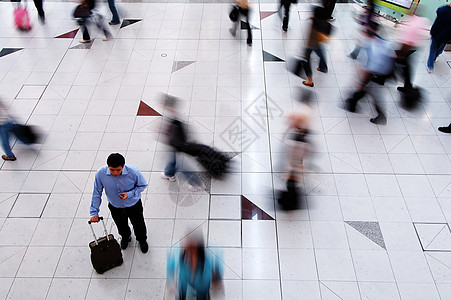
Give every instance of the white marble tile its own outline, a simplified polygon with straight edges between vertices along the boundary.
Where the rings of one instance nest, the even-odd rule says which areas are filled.
[[[29,246],[17,274],[18,277],[47,277],[53,276],[56,268],[63,248],[61,247],[33,247]]]
[[[429,269],[423,252],[415,251],[388,251],[389,256],[395,278],[398,283],[411,283],[424,284],[433,283],[433,278]]]
[[[282,280],[310,280],[314,281],[318,280],[317,268],[315,262],[314,253],[313,249],[280,249],[279,254],[280,260],[281,276]]]
[[[243,280],[243,299],[249,299],[255,297],[259,298],[263,298],[268,297],[272,299],[281,299],[280,289],[280,285],[278,281],[272,280],[267,280],[263,281],[259,280]]]
[[[31,240],[30,245],[37,246],[64,246],[72,221],[69,219],[41,219],[39,222]]]
[[[39,220],[36,218],[8,218],[3,224],[0,233],[0,245],[5,246],[23,245],[24,246],[29,245],[34,231],[35,231],[37,224]]]
[[[390,263],[389,258],[386,252],[382,249],[380,250],[352,250],[352,257],[356,273],[357,280],[363,282],[390,282],[394,281],[394,278]]]
[[[242,230],[241,221],[233,221],[225,220],[227,221],[217,220],[210,220],[209,223],[209,230],[208,247],[242,247]]]
[[[396,284],[387,282],[388,283],[378,282],[359,282],[359,288],[361,295],[363,299],[373,300],[385,298],[383,299],[401,299]]]
[[[52,279],[50,278],[16,278],[13,283],[9,292],[7,298],[12,299],[25,298],[29,299],[34,298],[45,298],[48,290],[50,286]]]
[[[74,278],[90,278],[94,270],[91,263],[90,259],[86,259],[90,254],[90,249],[86,245],[76,247],[65,247],[62,252],[58,265],[55,272],[55,276],[59,278],[65,278],[69,279]]]
[[[16,275],[27,249],[25,246],[17,247],[2,246],[0,249],[0,256],[1,260],[0,267],[0,273],[2,277],[14,278]]]
[[[274,280],[279,279],[277,253],[277,249],[265,248],[243,248],[243,279],[252,279],[256,280],[261,279],[265,279],[267,280],[272,279]]]
[[[87,290],[89,285],[90,279],[76,278],[54,278],[51,283],[46,299],[60,299],[61,297],[70,298],[81,298],[85,297]]]
[[[276,248],[277,243],[276,241],[276,237],[275,222],[273,221],[262,220],[258,221],[250,220],[242,220],[242,231],[243,247],[260,248]]]
[[[9,214],[9,218],[38,218],[40,217],[48,199],[49,194],[22,194],[21,192],[18,196],[13,207],[12,208]]]
[[[319,280],[324,281],[330,280],[333,281],[355,281],[356,277],[351,256],[350,250],[322,250],[316,249],[315,254],[317,265]]]

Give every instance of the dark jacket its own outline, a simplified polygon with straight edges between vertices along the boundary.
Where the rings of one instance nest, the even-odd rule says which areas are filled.
[[[438,8],[436,12],[437,16],[431,28],[430,32],[432,37],[439,42],[445,43],[451,40],[451,6],[446,5]]]

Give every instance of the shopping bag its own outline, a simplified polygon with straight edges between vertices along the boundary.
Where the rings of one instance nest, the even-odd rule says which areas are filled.
[[[31,26],[29,14],[26,6],[23,6],[19,4],[14,10],[14,20],[16,28],[20,30],[26,31],[31,30]]]
[[[74,18],[86,18],[90,16],[91,14],[91,12],[89,8],[82,3],[83,4],[78,5],[75,9],[73,14]]]
[[[239,14],[239,9],[235,4],[232,8],[231,13],[230,11],[229,17],[232,22],[236,22],[238,20]]]
[[[287,62],[287,68],[289,71],[290,72],[299,77],[303,78],[307,78],[306,74],[305,73],[305,67],[306,61],[304,58],[300,57],[293,57],[292,59]]]

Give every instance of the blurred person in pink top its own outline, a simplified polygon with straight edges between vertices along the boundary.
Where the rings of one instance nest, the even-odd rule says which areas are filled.
[[[404,78],[404,87],[399,86],[397,89],[402,92],[405,92],[413,88],[411,79],[411,56],[416,50],[427,38],[430,25],[426,18],[416,15],[410,15],[401,23],[401,27],[398,34],[399,49],[395,51],[397,56],[396,61],[401,68],[402,74]]]

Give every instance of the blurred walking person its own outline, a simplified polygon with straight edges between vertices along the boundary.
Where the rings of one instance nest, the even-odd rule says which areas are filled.
[[[170,157],[166,165],[164,170],[161,174],[162,178],[172,182],[176,181],[177,164],[177,160],[180,159],[179,153],[190,153],[190,146],[188,142],[187,129],[177,110],[178,100],[176,97],[164,94],[163,99],[165,110],[165,117],[166,121],[164,133],[166,137],[167,143],[171,148]],[[191,172],[187,172],[183,170],[182,172],[188,180],[188,189],[193,192],[200,190],[202,186],[202,183],[195,173]]]
[[[109,40],[112,36],[108,29],[106,27],[104,23],[104,18],[95,8],[96,4],[96,0],[83,0],[76,8],[74,12],[74,17],[77,18],[82,32],[83,37],[80,41],[80,43],[91,43],[91,38],[88,29],[88,24],[90,21],[94,22],[97,27],[102,30],[105,36],[103,39],[105,41]]]
[[[365,42],[367,41],[365,33],[367,29],[374,30],[376,29],[369,26],[375,27],[372,24],[378,23],[376,21],[375,7],[374,0],[367,0],[367,4],[364,9],[363,13],[359,14],[358,16],[354,18],[360,27],[357,42],[353,50],[348,56],[353,59],[357,59],[360,51]]]
[[[291,4],[297,4],[298,1],[296,0],[280,0],[280,4],[278,12],[279,12],[279,16],[281,17],[282,21],[282,28],[284,32],[287,32],[288,28],[289,18],[290,8]],[[282,13],[283,10],[283,15]]]
[[[242,15],[246,18],[247,26],[247,42],[246,40],[247,45],[252,46],[252,34],[251,25],[249,21],[250,8],[249,1],[247,0],[235,0],[236,3],[238,7],[238,17],[235,22],[234,20],[233,23],[232,28],[229,29],[230,32],[235,38],[237,29],[241,20],[240,16]]]
[[[413,89],[411,69],[411,56],[417,49],[420,46],[427,34],[429,25],[427,19],[416,15],[410,15],[401,23],[401,27],[398,33],[399,48],[396,52],[397,56],[396,62],[401,68],[404,79],[404,86],[396,88],[401,92]]]
[[[289,145],[288,153],[289,173],[286,182],[286,191],[283,191],[278,198],[278,201],[284,209],[290,210],[298,208],[298,204],[301,196],[301,191],[298,184],[302,181],[302,174],[304,167],[304,159],[310,151],[309,133],[309,120],[311,111],[305,104],[304,112],[298,112],[288,115],[288,121],[289,123],[286,131],[284,137],[286,136],[288,140],[287,144]]]
[[[33,0],[34,3],[38,13],[39,19],[42,25],[43,24],[45,23],[45,13],[43,9],[43,0]]]
[[[377,23],[373,23],[373,25],[369,27],[376,29],[374,30],[367,29],[365,33],[368,39],[364,48],[362,49],[366,52],[367,60],[361,65],[360,76],[360,81],[356,91],[351,96],[351,97],[345,100],[345,109],[351,112],[355,112],[357,103],[366,94],[367,90],[366,88],[368,84],[375,75],[383,78],[392,73],[394,65],[395,53],[389,42],[382,39],[376,34],[377,28]],[[379,101],[379,94],[373,91],[372,96],[375,109],[378,114],[376,117],[370,119],[371,122],[375,124],[385,125],[387,121],[381,101]]]
[[[108,5],[110,10],[112,14],[112,18],[110,22],[109,21],[109,25],[118,25],[120,24],[120,20],[117,9],[115,4],[115,0],[108,0]]]
[[[206,249],[202,238],[189,236],[182,248],[173,248],[167,259],[167,286],[171,293],[176,290],[175,298],[181,300],[190,299],[205,300],[210,299],[210,289],[223,289],[222,284],[223,270],[219,260]]]
[[[8,161],[14,161],[17,159],[11,149],[10,142],[9,140],[11,135],[14,124],[10,116],[8,111],[8,107],[0,99],[0,135],[2,147],[5,153],[2,155],[2,159]]]
[[[327,21],[328,17],[328,13],[324,6],[324,0],[323,2],[323,6],[316,6],[314,9],[313,16],[309,18],[312,22],[310,31],[306,46],[304,55],[305,63],[305,71],[308,81],[302,81],[302,85],[303,84],[310,87],[314,87],[313,79],[313,75],[310,58],[312,52],[316,53],[320,59],[319,63],[319,67],[316,69],[320,72],[327,73],[328,71],[328,67],[326,61],[325,54],[323,48],[323,43],[325,43],[331,33],[332,28],[330,23]]]

